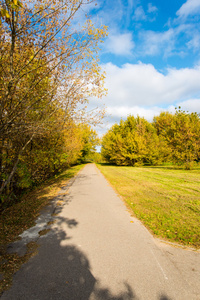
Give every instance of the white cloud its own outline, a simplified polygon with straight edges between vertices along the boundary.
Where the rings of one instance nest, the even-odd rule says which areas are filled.
[[[149,121],[152,121],[154,116],[159,115],[161,111],[167,111],[174,112],[176,107],[181,106],[182,109],[187,111],[200,113],[200,66],[196,66],[195,68],[173,69],[168,69],[165,74],[162,73],[155,69],[153,65],[140,63],[136,64],[126,64],[121,67],[119,67],[111,63],[109,63],[103,66],[107,74],[105,83],[108,90],[108,95],[102,99],[106,107],[106,125],[99,130],[100,135],[104,134],[114,123],[119,122],[121,118],[126,119],[128,115],[140,116],[143,117]],[[91,99],[91,105],[97,105],[97,100]]]
[[[136,117],[138,115],[142,117],[143,117],[149,121],[152,121],[154,116],[159,115],[162,110],[163,112],[163,109],[159,107],[146,108],[138,106],[129,107],[127,106],[120,106],[116,107],[108,107],[107,110],[106,109],[108,116],[110,113],[115,120],[126,119],[128,115],[132,115]]]
[[[108,95],[103,100],[105,104],[108,117],[109,126],[115,122],[119,122],[121,118],[125,119],[129,114],[142,116],[151,122],[155,115],[159,115],[161,111],[167,110],[173,112],[177,106],[181,106],[183,110],[194,111],[200,113],[200,65],[195,68],[175,69],[168,69],[166,74],[163,74],[155,69],[153,65],[140,63],[136,64],[126,64],[121,67],[119,67],[111,63],[109,63],[103,66],[107,73],[106,80],[106,86],[108,89]]]
[[[116,55],[131,55],[133,49],[135,45],[132,39],[132,34],[130,33],[127,33],[123,34],[110,34],[105,42],[105,46],[106,52],[108,52],[112,53]]]
[[[195,15],[200,13],[200,1],[198,0],[187,0],[181,7],[177,12],[177,16],[182,17],[186,17],[190,15]]]
[[[164,107],[154,106],[150,107],[132,106],[131,107],[127,106],[115,106],[117,107],[108,106],[106,111],[110,121],[111,122],[106,125],[105,131],[101,130],[104,132],[110,128],[114,123],[113,121],[118,122],[122,119],[124,120],[126,119],[128,115],[132,115],[136,117],[138,116],[143,117],[150,122],[152,122],[154,117],[159,115],[162,111],[168,111],[172,113],[176,112],[175,111],[175,108],[180,106],[182,110],[184,110],[190,112],[195,112],[200,113],[200,98],[198,99],[192,99],[180,102],[177,102],[177,103],[173,105],[169,105],[163,108]]]
[[[178,102],[175,104],[169,105],[164,107],[156,106],[149,107],[133,106],[108,106],[106,112],[106,119],[107,121],[105,126],[100,128],[98,131],[99,131],[100,136],[102,136],[106,133],[109,128],[116,123],[119,123],[121,119],[125,120],[126,119],[128,115],[132,115],[135,117],[139,116],[144,118],[150,122],[152,122],[154,117],[160,115],[161,112],[166,111],[173,113],[175,113],[175,108],[181,107],[181,109],[190,112],[195,112],[200,113],[200,98],[198,99],[193,99],[180,102]]]
[[[163,74],[155,69],[153,65],[140,63],[136,64],[124,64],[121,68],[111,63],[109,63],[103,66],[106,71],[106,86],[108,89],[108,94],[106,98],[106,105],[121,106],[153,106],[173,103],[179,101],[183,101],[200,95],[200,65],[195,68],[175,69],[168,69],[166,75]]]
[[[185,101],[179,102],[177,103],[177,107],[180,106],[181,108],[182,109],[186,111],[193,112],[195,112],[200,113],[200,98],[198,99],[190,99]]]
[[[116,31],[123,27],[128,28],[129,25],[135,8],[138,3],[138,0],[129,0],[125,1],[121,0],[118,0],[114,2],[109,0],[105,0],[103,1],[97,0],[98,6],[98,7],[102,8],[92,15],[92,20],[93,18],[95,24],[103,24],[109,27],[109,31]]]
[[[107,116],[112,116],[112,119],[118,120],[122,119],[126,119],[128,115],[132,115],[136,117],[138,115],[145,118],[146,119],[151,122],[155,116],[159,115],[162,111],[166,111],[175,112],[175,108],[180,106],[182,110],[184,110],[190,112],[195,112],[200,113],[200,98],[198,99],[192,99],[180,102],[178,102],[174,105],[169,105],[164,108],[163,107],[155,106],[150,107],[132,106],[131,107],[127,106],[115,106],[117,107],[108,106],[106,112]],[[107,124],[106,129],[108,126]]]
[[[200,32],[196,30],[192,24],[181,24],[174,28],[170,28],[166,31],[162,32],[157,32],[149,30],[147,31],[144,30],[140,32],[140,36],[139,36],[141,43],[138,47],[138,54],[145,56],[153,56],[161,54],[166,58],[171,57],[169,56],[177,55],[182,57],[187,54],[191,50],[198,51],[200,47]],[[184,35],[185,42],[180,45],[180,41]]]
[[[133,20],[138,21],[146,20],[146,16],[142,6],[140,6],[136,8],[135,11],[133,18]]]
[[[148,13],[153,13],[157,12],[158,8],[157,7],[152,5],[152,3],[149,3],[148,6]]]
[[[192,49],[196,51],[200,49],[200,34],[196,33],[196,35],[195,33],[193,37],[187,44],[188,48],[191,49]]]
[[[155,20],[155,18],[152,19],[152,14],[154,14],[154,16],[158,9],[157,8],[157,7],[152,5],[152,3],[148,3],[148,8],[146,14],[142,6],[138,6],[135,10],[134,14],[132,18],[135,21],[149,21],[151,22]]]
[[[140,37],[142,41],[142,55],[156,55],[163,51],[165,56],[170,56],[174,48],[174,41],[175,33],[173,29],[169,29],[168,31],[163,32],[145,31],[141,32]]]

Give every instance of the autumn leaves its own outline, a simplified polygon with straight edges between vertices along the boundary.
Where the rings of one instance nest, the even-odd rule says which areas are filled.
[[[87,15],[82,13],[90,1],[75,0],[65,1],[43,1],[27,1],[3,0],[1,8],[0,47],[0,99],[1,103],[0,114],[0,191],[3,202],[11,192],[21,187],[31,186],[35,182],[43,180],[51,174],[79,160],[84,147],[83,132],[85,127],[88,132],[88,126],[80,125],[88,123],[86,112],[87,98],[94,95],[100,97],[104,92],[103,83],[104,77],[98,64],[98,54],[99,44],[106,35],[106,27],[96,28]],[[90,122],[98,122],[98,117],[90,116]],[[84,25],[79,25],[78,18],[81,17],[85,21]]]

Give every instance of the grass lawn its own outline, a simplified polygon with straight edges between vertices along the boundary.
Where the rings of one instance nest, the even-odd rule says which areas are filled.
[[[135,216],[139,219],[158,237],[186,245],[192,246],[196,248],[200,248],[200,168],[188,171],[180,169],[174,169],[171,167],[138,167],[112,166],[104,164],[97,164],[98,167],[104,175],[110,182],[116,190],[124,199],[132,210]]]
[[[32,242],[27,245],[28,251],[24,257],[20,257],[16,254],[9,254],[6,252],[7,244],[16,240],[18,235],[35,224],[35,220],[39,214],[40,210],[52,200],[58,193],[62,186],[66,184],[69,179],[76,175],[76,173],[85,165],[78,165],[68,169],[62,173],[49,180],[42,185],[27,193],[22,197],[12,206],[0,212],[0,294],[9,287],[12,281],[12,275],[19,269],[21,265],[25,262],[33,255],[37,252],[37,244],[34,242]]]

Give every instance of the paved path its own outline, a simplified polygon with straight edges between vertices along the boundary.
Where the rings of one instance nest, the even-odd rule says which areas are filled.
[[[56,217],[56,222],[49,233],[38,240],[40,245],[38,254],[29,260],[14,277],[12,288],[1,296],[1,300],[15,300],[19,299],[36,300],[128,300],[133,299],[156,300],[167,300],[174,299],[187,300],[200,299],[200,253],[174,248],[159,242],[153,238],[144,226],[137,220],[131,216],[123,202],[116,194],[95,165],[89,163],[78,175],[71,185],[63,190],[59,198],[64,200],[63,205],[58,207],[59,213]]]

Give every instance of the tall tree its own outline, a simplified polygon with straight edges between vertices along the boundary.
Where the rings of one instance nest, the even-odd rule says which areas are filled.
[[[82,113],[77,113],[78,105],[86,106],[88,95],[101,96],[104,91],[103,86],[104,75],[100,71],[98,64],[98,46],[106,34],[105,25],[97,29],[85,13],[85,25],[78,26],[77,17],[83,14],[84,8],[92,2],[88,0],[66,0],[62,1],[48,0],[35,0],[33,6],[33,1],[29,0],[24,1],[14,0],[2,0],[0,11],[1,18],[0,35],[0,98],[1,103],[0,116],[0,143],[1,181],[0,194],[9,184],[16,171],[20,158],[35,136],[42,135],[52,120],[52,116],[60,109],[64,112],[63,121],[67,120],[68,116],[82,117]],[[5,165],[9,163],[9,168],[5,171]]]

